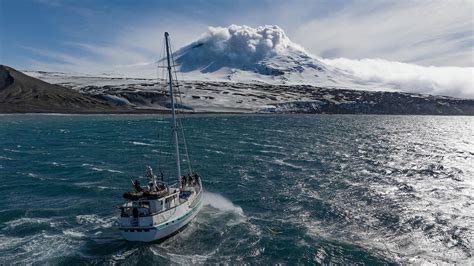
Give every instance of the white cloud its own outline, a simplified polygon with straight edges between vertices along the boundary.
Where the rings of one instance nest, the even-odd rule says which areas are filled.
[[[284,54],[291,50],[294,51],[304,51],[301,47],[291,42],[281,28],[277,26],[262,26],[254,28],[247,26],[231,25],[228,27],[209,27],[208,31],[197,40],[189,45],[181,49],[177,52],[178,60],[181,66],[181,71],[191,71],[199,69],[205,72],[213,71],[223,67],[232,67],[244,69],[252,69],[253,65],[263,59],[278,54]]]
[[[383,84],[389,87],[397,89],[400,91],[427,94],[441,95],[466,98],[474,98],[474,67],[428,67],[405,63],[388,61],[380,59],[370,59],[354,60],[342,58],[336,59],[322,59],[323,62],[339,69],[347,74],[351,75],[362,82],[379,84]]]
[[[383,58],[388,60],[415,63],[425,65],[450,66],[474,66],[474,2],[457,0],[443,1],[356,1],[337,12],[329,14],[325,17],[319,18],[303,23],[292,33],[293,39],[313,53],[326,58],[344,57],[349,58]]]

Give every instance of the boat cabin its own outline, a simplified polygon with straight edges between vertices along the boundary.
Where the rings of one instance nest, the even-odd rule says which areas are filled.
[[[121,208],[121,217],[132,217],[136,218],[140,217],[149,216],[172,208],[180,204],[179,190],[174,193],[161,198],[151,199],[145,197],[125,203]]]

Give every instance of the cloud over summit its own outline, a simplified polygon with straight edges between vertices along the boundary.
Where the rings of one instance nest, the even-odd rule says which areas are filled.
[[[209,27],[208,32],[203,35],[196,41],[181,49],[177,52],[178,60],[183,64],[181,70],[184,71],[193,70],[201,67],[207,72],[223,67],[236,67],[241,68],[250,64],[254,64],[263,59],[277,55],[284,54],[290,51],[304,51],[301,47],[291,42],[283,30],[279,27],[275,25],[271,26],[267,25],[254,28],[247,26],[231,25],[228,27]],[[210,60],[214,63],[209,65]]]

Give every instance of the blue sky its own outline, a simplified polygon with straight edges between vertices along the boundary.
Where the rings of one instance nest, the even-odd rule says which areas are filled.
[[[108,66],[136,64],[153,61],[160,52],[163,32],[168,31],[172,34],[175,46],[179,47],[194,40],[206,31],[208,26],[226,26],[233,24],[255,26],[268,24],[277,25],[284,29],[292,41],[301,45],[310,53],[325,58],[346,58],[353,59],[378,58],[427,66],[449,66],[474,67],[474,35],[473,31],[474,2],[457,0],[447,1],[271,1],[196,1],[126,1],[84,0],[80,1],[66,0],[0,0],[0,63],[23,69],[82,71],[86,68],[104,72]]]

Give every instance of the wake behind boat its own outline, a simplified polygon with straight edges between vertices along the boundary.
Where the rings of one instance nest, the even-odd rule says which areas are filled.
[[[129,192],[124,193],[123,196],[127,201],[120,207],[121,211],[119,225],[119,229],[122,235],[126,240],[133,241],[149,242],[165,238],[177,232],[191,221],[198,213],[202,205],[202,184],[200,176],[196,173],[192,171],[189,158],[183,130],[181,124],[177,122],[177,116],[174,86],[177,86],[177,79],[173,78],[172,67],[175,65],[172,56],[169,38],[169,34],[165,31],[165,41],[168,82],[171,101],[172,119],[172,132],[174,143],[174,149],[178,182],[175,186],[169,186],[164,180],[163,171],[159,182],[156,175],[154,175],[151,167],[147,166],[146,175],[148,179],[148,183],[146,187],[142,187],[137,179],[133,183],[133,190]],[[178,136],[178,129],[180,131],[188,165],[188,171],[187,175],[181,175],[180,144],[180,139]]]

